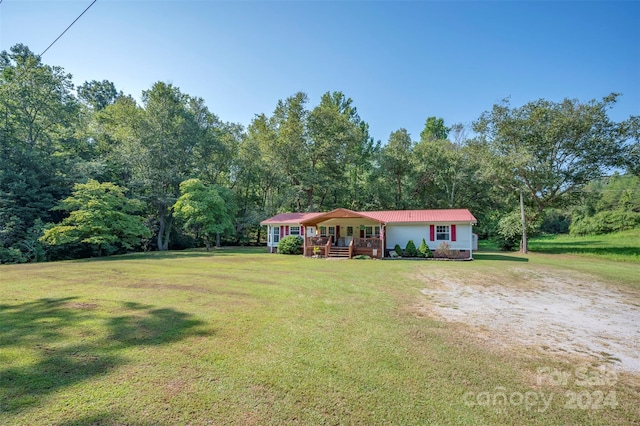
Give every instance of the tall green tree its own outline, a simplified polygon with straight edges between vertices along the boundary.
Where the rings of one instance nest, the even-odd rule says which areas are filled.
[[[435,116],[431,116],[426,119],[425,125],[420,135],[420,141],[446,140],[451,129],[445,126],[443,118],[436,118]]]
[[[319,194],[318,202],[321,209],[336,207],[343,205],[343,195],[348,189],[348,181],[345,177],[349,170],[351,162],[355,160],[355,154],[362,150],[361,146],[365,137],[359,124],[361,121],[351,99],[346,97],[342,92],[326,92],[321,98],[319,105],[314,108],[309,115],[308,122],[308,132],[309,136],[307,147],[308,187],[315,188],[314,195]],[[314,198],[310,196],[309,212],[314,210]]]
[[[114,104],[120,96],[124,96],[122,92],[118,92],[113,82],[106,80],[101,81],[93,80],[93,81],[84,83],[78,87],[77,91],[79,99],[83,101],[96,111],[102,110],[108,106]]]
[[[56,209],[69,212],[69,216],[60,223],[44,231],[41,241],[52,246],[71,244],[86,244],[94,248],[94,252],[99,256],[112,254],[118,252],[140,248],[143,239],[151,236],[149,229],[143,224],[144,218],[136,214],[142,210],[143,206],[139,201],[126,198],[125,193],[127,189],[108,182],[100,183],[94,180],[90,180],[85,184],[75,184],[71,196],[61,201]]]
[[[340,201],[341,205],[354,210],[373,210],[379,208],[380,204],[376,204],[375,197],[368,187],[368,182],[370,182],[374,171],[374,163],[381,148],[380,141],[375,142],[369,133],[369,124],[364,121],[360,120],[357,123],[360,128],[359,139],[347,147],[345,173],[345,178],[346,188]]]
[[[171,208],[179,196],[179,184],[194,174],[195,159],[193,154],[202,134],[196,119],[188,107],[190,97],[171,84],[157,82],[148,90],[143,92],[143,111],[138,122],[130,123],[137,127],[128,130],[132,133],[132,137],[123,141],[121,152],[125,157],[131,172],[131,185],[154,209],[158,225],[156,238],[157,250],[168,250],[173,224],[173,217]]]
[[[193,155],[195,171],[194,175],[209,184],[224,185],[231,184],[230,175],[233,164],[241,142],[244,137],[244,127],[238,124],[223,122],[207,108],[202,98],[189,97],[186,108],[195,121],[194,135],[191,136],[198,142],[194,145]]]
[[[622,123],[623,131],[627,138],[628,142],[625,147],[624,162],[624,166],[628,172],[636,176],[640,176],[640,116],[632,116],[627,120]]]
[[[60,215],[50,210],[59,199],[69,194],[72,164],[79,142],[76,134],[79,124],[79,106],[72,92],[73,86],[70,75],[61,68],[48,66],[24,45],[19,44],[0,54],[0,247],[12,248],[25,253],[25,243],[37,220],[48,221],[60,219]]]
[[[590,181],[601,177],[614,167],[621,164],[624,142],[620,126],[609,118],[607,111],[615,102],[618,95],[613,93],[599,101],[582,102],[569,99],[556,103],[541,99],[513,109],[506,101],[481,115],[480,119],[474,123],[474,130],[480,134],[495,157],[497,166],[509,172],[515,183],[526,191],[529,199],[538,212],[557,205]]]
[[[421,139],[413,149],[415,163],[414,186],[413,190],[415,207],[444,208],[470,208],[476,213],[484,210],[493,203],[487,191],[490,184],[482,178],[480,171],[482,167],[481,160],[466,139],[464,126],[455,123],[451,128],[452,132],[452,139],[434,139],[432,133],[423,131]],[[477,194],[485,194],[481,198]]]
[[[614,167],[621,164],[625,135],[620,125],[609,118],[607,110],[613,106],[619,95],[612,94],[602,99],[583,102],[570,98],[558,103],[541,99],[513,109],[507,100],[494,106],[491,111],[484,112],[473,125],[474,129],[481,137],[490,155],[488,163],[497,181],[501,181],[511,191],[524,191],[525,198],[534,209],[532,219],[536,219],[547,208],[560,206],[571,201],[576,192],[590,181],[601,177]]]
[[[274,150],[276,162],[271,167],[281,167],[286,177],[288,190],[287,198],[292,200],[287,209],[300,211],[307,206],[312,211],[314,207],[313,203],[316,186],[311,167],[308,150],[309,141],[307,123],[309,112],[306,107],[308,100],[306,93],[299,92],[283,100],[279,100],[274,111],[271,121],[276,133],[276,139],[271,149]]]
[[[232,187],[238,201],[238,215],[236,219],[236,227],[240,238],[247,238],[250,233],[255,232],[256,242],[260,243],[261,231],[260,221],[277,213],[281,207],[288,201],[282,195],[287,192],[279,190],[288,183],[284,168],[279,166],[279,158],[273,146],[278,134],[272,121],[264,113],[255,116],[248,127],[246,136],[240,143],[233,167],[233,183]]]
[[[413,153],[413,149],[414,145],[409,134],[406,129],[403,128],[391,133],[387,144],[381,150],[379,164],[383,175],[390,185],[390,191],[393,195],[393,208],[398,209],[405,209],[410,205],[406,188],[414,170]]]
[[[203,238],[208,252],[210,249],[212,240],[218,235],[233,230],[233,218],[235,211],[228,192],[219,187],[207,186],[197,179],[189,179],[180,184],[180,196],[173,207],[174,214],[182,223],[184,229],[197,239]]]

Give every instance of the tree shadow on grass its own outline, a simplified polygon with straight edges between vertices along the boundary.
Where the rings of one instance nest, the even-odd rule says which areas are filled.
[[[528,258],[514,255],[493,253],[494,252],[482,253],[474,252],[473,256],[474,260],[485,260],[500,261],[523,262],[528,262]]]
[[[129,302],[122,303],[120,308],[128,314],[106,319],[106,338],[84,338],[96,331],[96,327],[103,328],[104,313],[97,310],[97,304],[79,303],[72,297],[54,299],[43,299],[14,305],[0,304],[0,347],[10,356],[3,356],[10,362],[8,367],[0,367],[0,412],[15,412],[38,403],[42,397],[57,390],[91,378],[106,374],[126,361],[119,353],[122,349],[139,346],[161,345],[175,342],[190,336],[210,334],[200,328],[203,322],[192,318],[190,314],[169,308],[156,309],[152,306]],[[92,322],[94,328],[89,328],[84,322]]]
[[[172,250],[168,251],[161,251],[141,252],[117,255],[81,259],[77,259],[76,262],[115,261],[128,260],[154,260],[177,259],[216,257],[223,257],[236,255],[261,254],[266,254],[266,246],[226,246],[218,248],[213,248],[208,252],[203,249]]]
[[[198,251],[157,251],[153,252],[142,252],[125,254],[81,259],[75,260],[78,262],[114,261],[131,260],[168,260],[193,258],[210,257],[214,255],[214,252]]]
[[[538,253],[561,254],[584,254],[600,256],[638,257],[640,257],[640,247],[595,247],[591,245],[579,243],[581,244],[569,243],[571,244],[558,244],[554,246],[545,247],[537,245],[531,250]]]
[[[89,415],[81,417],[58,424],[58,426],[85,426],[89,425],[112,426],[119,426],[123,425],[132,426],[158,426],[158,421],[150,422],[131,422],[124,413],[116,412],[103,412],[97,414]]]

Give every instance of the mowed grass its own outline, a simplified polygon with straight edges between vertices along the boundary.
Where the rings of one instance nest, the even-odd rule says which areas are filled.
[[[436,273],[463,278],[481,275],[497,283],[519,281],[521,267],[563,269],[562,256],[538,255],[478,254],[475,262],[335,261],[266,254],[261,248],[213,251],[140,254],[93,260],[0,267],[0,424],[111,425],[244,424],[630,424],[640,418],[638,383],[635,376],[620,374],[615,384],[598,390],[616,393],[616,406],[598,410],[566,408],[568,391],[586,391],[571,384],[560,387],[537,383],[536,370],[541,367],[568,371],[573,364],[528,352],[504,352],[484,345],[460,332],[460,325],[437,321],[417,307],[427,302],[419,291],[431,284],[420,277]],[[631,280],[620,280],[602,267],[594,272],[602,281],[635,289]],[[548,409],[528,398],[529,405],[517,396],[536,393],[554,397]],[[517,397],[508,403],[496,398],[483,405],[469,396],[484,393]],[[638,274],[638,264],[624,264],[627,273]]]
[[[565,254],[575,254],[612,260],[640,263],[640,228],[631,230],[604,235],[582,236],[557,235],[535,238],[529,242],[529,247],[531,251],[542,253]]]

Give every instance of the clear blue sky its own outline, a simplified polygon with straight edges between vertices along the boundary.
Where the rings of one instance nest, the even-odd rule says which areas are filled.
[[[373,137],[386,142],[390,132],[405,127],[416,141],[428,116],[443,117],[446,124],[468,124],[506,96],[515,107],[540,98],[556,101],[569,97],[587,101],[616,91],[623,94],[610,116],[617,121],[640,113],[640,2],[613,2],[503,2],[499,1],[453,2],[410,1],[405,2],[325,1],[154,1],[100,0],[43,56],[44,63],[61,66],[74,77],[76,85],[88,80],[112,80],[118,89],[137,98],[156,81],[169,81],[186,93],[204,98],[210,110],[224,120],[248,125],[255,113],[272,113],[277,101],[302,90],[309,95],[311,109],[325,91],[341,91],[352,98],[362,118],[369,123]],[[7,50],[16,43],[24,43],[39,54],[92,2],[88,0],[46,1],[2,0],[0,7],[0,50]]]

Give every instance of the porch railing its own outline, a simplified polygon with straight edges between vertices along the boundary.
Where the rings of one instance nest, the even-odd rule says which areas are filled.
[[[379,238],[364,238],[354,237],[348,245],[349,259],[356,255],[365,254],[374,257],[380,257],[382,252],[382,240]],[[307,237],[305,247],[305,256],[312,256],[316,254],[321,254],[325,257],[328,257],[332,244],[331,237],[327,236],[323,237],[317,236],[315,237]],[[374,256],[374,249],[376,254]]]
[[[352,242],[354,243],[354,247],[359,248],[363,248],[380,249],[381,247],[381,239],[379,238],[353,238]]]
[[[323,237],[318,236],[314,237],[306,237],[306,247],[304,255],[307,256],[312,256],[316,254],[316,247],[318,248],[317,253],[324,253],[325,257],[327,254],[327,244],[331,245],[330,244],[330,240],[331,241],[330,237]]]

